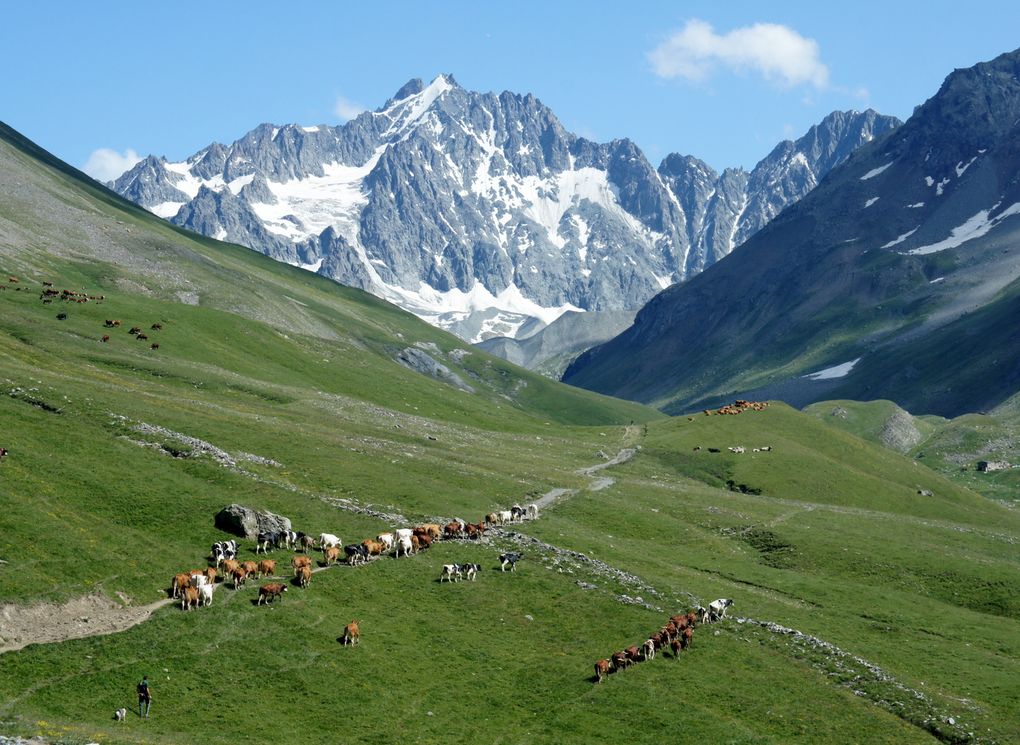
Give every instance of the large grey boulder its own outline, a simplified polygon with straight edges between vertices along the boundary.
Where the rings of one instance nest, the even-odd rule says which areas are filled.
[[[216,514],[214,522],[216,527],[226,532],[250,539],[255,539],[259,532],[277,532],[291,529],[291,520],[267,511],[259,511],[237,504],[231,504]]]

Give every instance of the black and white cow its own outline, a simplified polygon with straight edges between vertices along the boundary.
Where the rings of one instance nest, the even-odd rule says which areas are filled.
[[[211,554],[218,568],[224,561],[236,559],[238,551],[238,543],[234,540],[215,542],[211,548]]]
[[[710,621],[713,622],[717,621],[725,617],[726,609],[732,605],[734,601],[730,599],[721,598],[723,599],[718,599],[709,604],[708,608]]]
[[[469,580],[474,581],[478,572],[483,568],[478,563],[468,563],[460,565],[465,576]]]
[[[444,564],[441,571],[440,582],[445,581],[454,582],[459,581],[462,577],[462,568],[460,564]]]
[[[256,544],[256,553],[268,553],[271,547],[275,549],[280,543],[280,532],[271,531],[263,531],[258,533]]]
[[[507,566],[509,566],[511,571],[515,571],[516,563],[523,558],[523,554],[518,552],[509,552],[502,554],[498,557],[501,565],[501,571],[506,571]]]
[[[367,562],[368,558],[368,550],[364,545],[358,544],[348,544],[343,547],[348,565],[354,566],[358,564]]]

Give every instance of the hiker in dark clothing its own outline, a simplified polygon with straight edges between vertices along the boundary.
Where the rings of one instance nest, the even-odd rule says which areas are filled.
[[[143,718],[148,718],[152,697],[147,675],[144,675],[142,681],[137,685],[137,689],[139,705],[139,715]]]

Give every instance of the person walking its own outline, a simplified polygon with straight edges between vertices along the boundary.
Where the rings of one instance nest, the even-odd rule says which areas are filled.
[[[143,679],[138,683],[137,688],[139,707],[139,715],[143,718],[148,718],[152,697],[147,675],[143,675]]]

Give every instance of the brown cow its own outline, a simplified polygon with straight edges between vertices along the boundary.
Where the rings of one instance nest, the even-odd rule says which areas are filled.
[[[440,525],[435,523],[427,523],[420,526],[425,529],[430,536],[435,540],[440,538],[442,533]]]
[[[416,551],[421,550],[426,550],[430,548],[434,540],[432,536],[428,535],[422,535],[424,536],[417,537],[418,545],[415,549]],[[412,536],[412,546],[416,537]]]
[[[208,584],[213,585],[216,583],[217,574],[217,570],[213,567],[209,567],[204,572]]]
[[[240,565],[238,561],[234,559],[228,559],[222,561],[220,567],[224,574],[224,575],[228,575],[232,574],[234,570],[238,569]]]
[[[248,574],[244,569],[238,566],[231,570],[230,574],[233,579],[235,590],[244,585]]]
[[[496,512],[492,512],[485,515],[484,522],[489,525],[497,525],[499,522],[499,517]]]
[[[447,539],[458,538],[461,534],[463,529],[461,524],[455,521],[447,524],[444,529],[444,534]]]
[[[630,662],[634,663],[643,661],[643,657],[641,653],[641,649],[637,645],[633,645],[626,648],[624,652]]]
[[[360,642],[360,632],[359,625],[360,621],[353,621],[345,626],[341,640],[341,645],[353,645]]]
[[[632,664],[632,662],[628,657],[625,651],[619,651],[610,656],[614,671],[618,671],[624,669]]]
[[[134,326],[129,329],[129,334],[135,335],[140,333],[142,329],[138,326]]]
[[[311,567],[306,565],[302,565],[295,570],[295,575],[299,586],[305,588],[310,584],[312,573]]]
[[[292,566],[295,571],[295,576],[297,576],[297,570],[303,567],[311,567],[311,558],[307,556],[296,556],[291,559]]]
[[[276,569],[276,560],[263,560],[258,563],[258,573],[260,577],[267,576],[271,576],[275,575]]]
[[[422,539],[431,540],[429,536],[425,535],[421,537],[415,534],[412,534],[411,539],[412,549],[412,553],[416,553],[421,550],[422,544]]]
[[[190,574],[186,572],[177,574],[172,578],[171,593],[171,597],[176,598],[180,597],[184,588],[190,584]]]
[[[151,350],[157,350],[161,347],[159,343],[153,343],[149,346]]]
[[[267,605],[287,591],[287,587],[283,584],[279,583],[270,583],[259,587],[259,595],[257,605],[261,605],[265,599]]]
[[[601,683],[606,675],[610,672],[611,666],[609,660],[605,659],[600,659],[594,664],[596,683]]]
[[[244,569],[247,574],[252,575],[258,575],[258,564],[253,561],[243,561],[240,566]]]
[[[199,592],[197,588],[189,586],[184,587],[181,597],[182,610],[189,610],[193,607],[198,607],[199,597]]]
[[[370,556],[376,556],[381,555],[384,551],[386,547],[382,543],[368,539],[366,539],[361,544],[367,551]]]
[[[103,335],[101,338],[101,342],[103,342],[105,343],[109,341],[110,337],[109,335]]]
[[[152,324],[151,329],[152,330],[158,330],[156,331],[163,329],[162,324],[157,322],[157,323]]]
[[[680,652],[682,648],[682,644],[679,637],[671,640],[670,647],[674,656],[674,659],[678,659]]]
[[[693,637],[693,628],[690,626],[686,626],[683,630],[680,637],[682,649],[686,650],[691,646]]]
[[[340,557],[341,551],[340,547],[332,546],[334,547],[329,547],[323,550],[324,560],[327,567],[338,562]]]
[[[148,340],[148,336],[143,333],[139,333],[136,335],[136,339],[141,340]]]
[[[465,530],[466,534],[469,539],[473,539],[478,537],[478,526],[468,522],[465,526]]]

